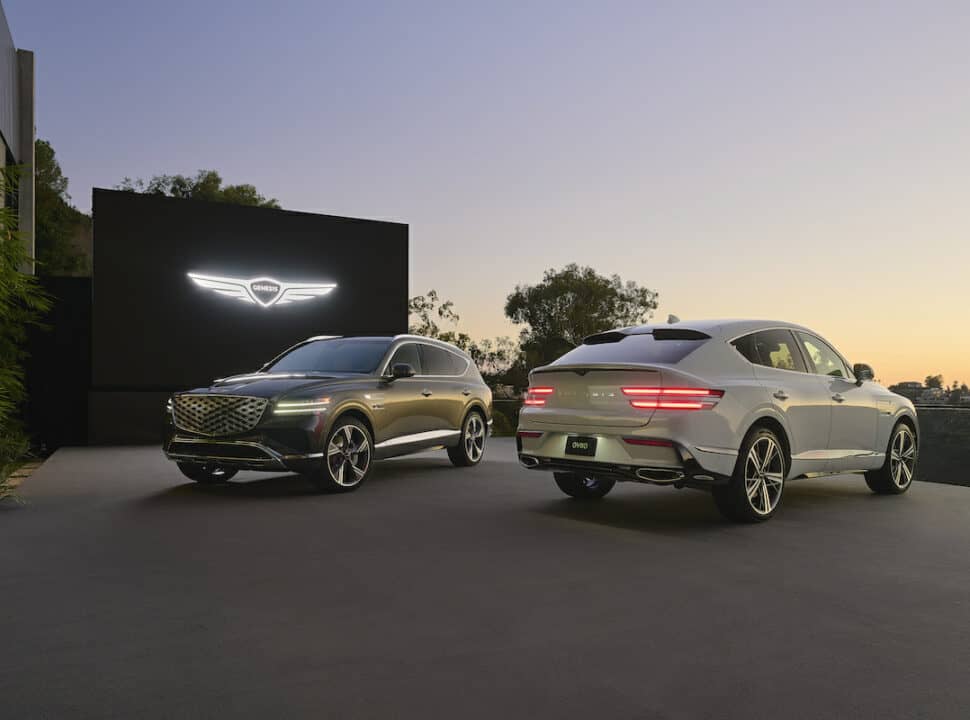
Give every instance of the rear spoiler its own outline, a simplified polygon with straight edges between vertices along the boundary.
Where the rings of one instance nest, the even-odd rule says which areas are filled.
[[[553,372],[572,372],[582,375],[592,371],[650,371],[659,372],[670,366],[662,364],[632,363],[582,363],[576,364],[547,365],[535,368],[531,371],[529,375]]]
[[[709,340],[711,336],[700,331],[684,328],[657,328],[650,330],[643,330],[635,328],[625,329],[613,330],[592,335],[584,338],[583,344],[587,345],[602,344],[618,342],[631,335],[643,335],[652,334],[655,340]]]

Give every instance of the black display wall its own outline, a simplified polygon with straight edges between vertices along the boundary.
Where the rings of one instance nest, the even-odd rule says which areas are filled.
[[[157,437],[161,406],[169,392],[208,384],[214,378],[254,370],[293,343],[314,335],[384,335],[407,331],[408,264],[408,225],[188,200],[96,189],[93,202],[94,232],[91,379],[89,434],[92,442],[152,441]],[[287,292],[286,286],[294,282],[303,284]],[[336,285],[326,295],[324,285]]]

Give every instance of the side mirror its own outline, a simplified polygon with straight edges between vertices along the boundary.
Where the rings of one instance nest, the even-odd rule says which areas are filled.
[[[392,366],[391,373],[391,378],[394,379],[408,378],[412,377],[416,374],[414,369],[410,364],[404,363],[397,363]]]
[[[870,365],[862,363],[858,363],[853,366],[853,372],[856,378],[858,384],[867,381],[872,381],[874,378],[874,372]]]

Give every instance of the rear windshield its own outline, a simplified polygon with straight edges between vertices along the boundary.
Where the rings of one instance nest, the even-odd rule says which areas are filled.
[[[628,335],[616,342],[604,342],[578,346],[551,364],[626,363],[652,363],[675,364],[706,342],[706,339],[690,340],[656,339],[650,334]]]
[[[389,339],[347,338],[313,341],[299,346],[288,353],[267,369],[270,372],[331,372],[373,374],[393,341]]]

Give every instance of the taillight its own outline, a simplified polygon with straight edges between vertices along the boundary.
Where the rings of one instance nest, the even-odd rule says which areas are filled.
[[[723,390],[703,388],[675,387],[623,387],[621,392],[630,399],[630,405],[635,408],[644,409],[691,410],[701,410],[713,408],[724,394]]]
[[[521,438],[528,438],[533,439],[541,437],[544,433],[540,431],[518,431],[517,436]]]
[[[546,398],[554,392],[554,388],[550,387],[529,387],[526,392],[524,400],[524,405],[531,406],[544,406],[546,403]]]

